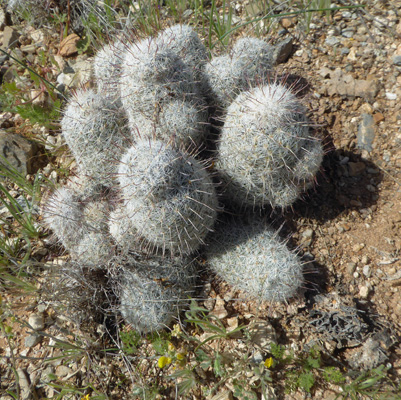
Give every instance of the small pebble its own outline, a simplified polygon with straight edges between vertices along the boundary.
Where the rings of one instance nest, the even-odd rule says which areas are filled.
[[[310,239],[312,238],[313,234],[313,230],[311,229],[306,229],[302,234],[302,236],[305,240]]]
[[[371,275],[371,269],[370,265],[365,265],[363,268],[363,273],[368,279]]]
[[[29,318],[28,322],[34,330],[43,330],[45,326],[44,322],[44,318],[43,314],[32,314]]]
[[[42,336],[38,335],[30,335],[25,338],[25,347],[30,348],[34,347],[41,342],[42,338]]]
[[[347,270],[349,274],[354,274],[354,273],[356,269],[356,263],[352,262],[349,262],[347,265]]]
[[[393,64],[399,66],[401,66],[401,55],[395,55],[393,58]]]
[[[397,95],[396,93],[386,92],[385,95],[388,100],[395,100],[397,99]]]
[[[369,293],[369,288],[366,286],[361,286],[359,292],[359,294],[362,299],[366,299],[368,297]]]

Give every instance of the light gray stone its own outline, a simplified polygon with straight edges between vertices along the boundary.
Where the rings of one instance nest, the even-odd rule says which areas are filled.
[[[42,341],[42,336],[38,335],[30,335],[25,338],[25,347],[30,348],[34,347]]]
[[[363,273],[368,279],[371,275],[371,269],[370,265],[365,265],[363,268]]]
[[[0,7],[0,30],[3,30],[6,24],[6,16],[4,11],[3,8]]]
[[[28,321],[29,325],[35,330],[43,330],[45,326],[44,318],[43,314],[33,314],[29,317]]]
[[[401,55],[395,55],[393,58],[393,64],[399,66],[401,66]]]
[[[331,36],[330,36],[326,38],[325,43],[326,45],[330,46],[334,46],[340,43],[340,41],[337,37]]]
[[[36,144],[26,139],[19,135],[9,133],[3,130],[0,130],[0,154],[9,164],[23,175],[33,173],[34,162],[33,164],[35,155],[37,154],[38,148]],[[6,165],[1,158],[0,159],[0,164]]]
[[[357,142],[357,147],[366,151],[371,152],[373,148],[372,147],[373,142],[375,138],[375,126],[373,116],[370,114],[363,113],[362,116],[362,121],[358,127]]]
[[[303,239],[308,240],[306,239],[311,239],[313,235],[313,230],[311,229],[306,229],[302,234]]]

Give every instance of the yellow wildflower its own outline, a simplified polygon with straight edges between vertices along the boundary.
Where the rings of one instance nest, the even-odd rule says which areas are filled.
[[[163,368],[167,365],[171,364],[172,360],[170,357],[163,356],[158,359],[158,367],[162,369]]]
[[[266,359],[264,363],[264,366],[268,368],[271,368],[273,364],[273,359],[274,358],[270,357]]]

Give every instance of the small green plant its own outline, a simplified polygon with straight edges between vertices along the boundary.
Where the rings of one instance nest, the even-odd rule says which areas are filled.
[[[341,384],[342,393],[337,396],[336,399],[345,399],[358,400],[363,396],[374,399],[399,399],[401,398],[399,389],[389,380],[388,375],[389,368],[384,365],[380,365],[380,366],[369,371],[358,374],[354,374],[351,377],[351,383]],[[387,389],[384,389],[385,383],[387,384]]]
[[[162,1],[158,0],[141,0],[136,2],[137,7],[136,8],[133,16],[133,20],[137,27],[140,32],[146,35],[154,35],[154,33],[160,30],[161,26],[161,9]]]
[[[128,355],[132,355],[136,353],[138,349],[142,342],[142,338],[136,331],[132,330],[127,330],[129,331],[122,330],[119,334],[120,339],[122,343],[122,350]]]
[[[29,283],[27,279],[27,267],[34,264],[30,259],[32,246],[32,240],[38,239],[41,235],[40,227],[37,222],[38,212],[38,205],[40,200],[41,188],[46,181],[42,174],[38,173],[34,176],[32,180],[28,180],[5,159],[0,156],[0,175],[3,179],[0,183],[0,207],[3,207],[3,216],[0,216],[0,281],[5,285],[12,285],[18,287],[26,292],[33,292],[37,289]],[[19,196],[11,195],[10,190],[11,187],[17,187]]]
[[[303,15],[303,21],[305,28],[306,33],[309,33],[311,21],[312,21],[313,17],[316,13],[322,15],[320,14],[325,14],[327,21],[330,21],[332,1],[330,0],[310,0],[306,1],[304,0],[305,13]]]
[[[6,54],[25,71],[27,71],[28,76],[24,75],[19,75],[13,68],[14,80],[10,82],[4,82],[0,87],[0,103],[4,111],[18,114],[24,119],[28,120],[31,125],[38,124],[52,130],[57,127],[57,121],[60,115],[61,101],[57,96],[58,91],[54,85],[50,82],[52,78],[50,73],[54,60],[46,56],[43,51],[39,53],[39,66],[35,68],[28,66],[25,60],[19,60],[0,48],[0,52]],[[36,104],[35,100],[40,100],[40,103]]]
[[[221,7],[222,13],[218,13],[220,9],[217,8],[216,0],[212,0],[209,17],[209,29],[208,46],[211,51],[219,42],[225,49],[229,42],[230,37],[226,34],[232,30],[233,24],[233,15],[234,11],[229,1],[224,0]],[[213,34],[217,37],[217,41],[213,43]]]

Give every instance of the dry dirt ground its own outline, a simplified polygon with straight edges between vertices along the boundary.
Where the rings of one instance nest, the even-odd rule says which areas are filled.
[[[245,301],[242,294],[231,290],[225,283],[213,280],[204,293],[209,297],[200,303],[220,316],[224,323],[247,323],[256,317],[269,322],[276,332],[279,343],[290,345],[296,351],[309,348],[315,343],[320,343],[324,351],[348,365],[361,369],[390,363],[392,376],[401,378],[401,350],[400,345],[401,323],[401,70],[401,1],[365,0],[365,8],[334,12],[331,23],[321,16],[313,19],[308,34],[301,25],[301,17],[285,19],[272,38],[273,45],[286,38],[292,38],[293,48],[287,61],[277,66],[276,77],[292,82],[309,109],[314,128],[324,139],[326,154],[315,187],[290,209],[282,212],[265,211],[294,248],[299,249],[308,265],[305,295],[284,305],[258,304]],[[81,360],[75,360],[66,366],[56,362],[45,366],[35,358],[55,356],[61,352],[46,346],[49,338],[32,347],[26,347],[27,329],[14,324],[14,329],[19,329],[15,341],[15,354],[33,358],[16,360],[32,383],[39,382],[45,368],[68,380],[76,374],[85,374],[88,366]],[[51,334],[67,339],[77,339],[67,331],[73,326],[41,302],[18,309],[17,316],[27,320],[34,315],[44,316],[44,325]],[[12,371],[3,363],[1,368],[4,378],[0,391],[11,385]],[[312,398],[329,398],[333,393],[315,389]],[[112,372],[100,368],[98,379],[112,380]],[[10,293],[4,297],[12,303],[26,303],[28,299],[12,298]],[[244,13],[245,2],[237,2],[238,19]],[[2,355],[10,355],[5,339],[1,339]],[[285,398],[304,398],[306,393],[299,391]],[[118,399],[118,390],[114,388],[113,396]],[[48,397],[55,393],[47,392]]]

